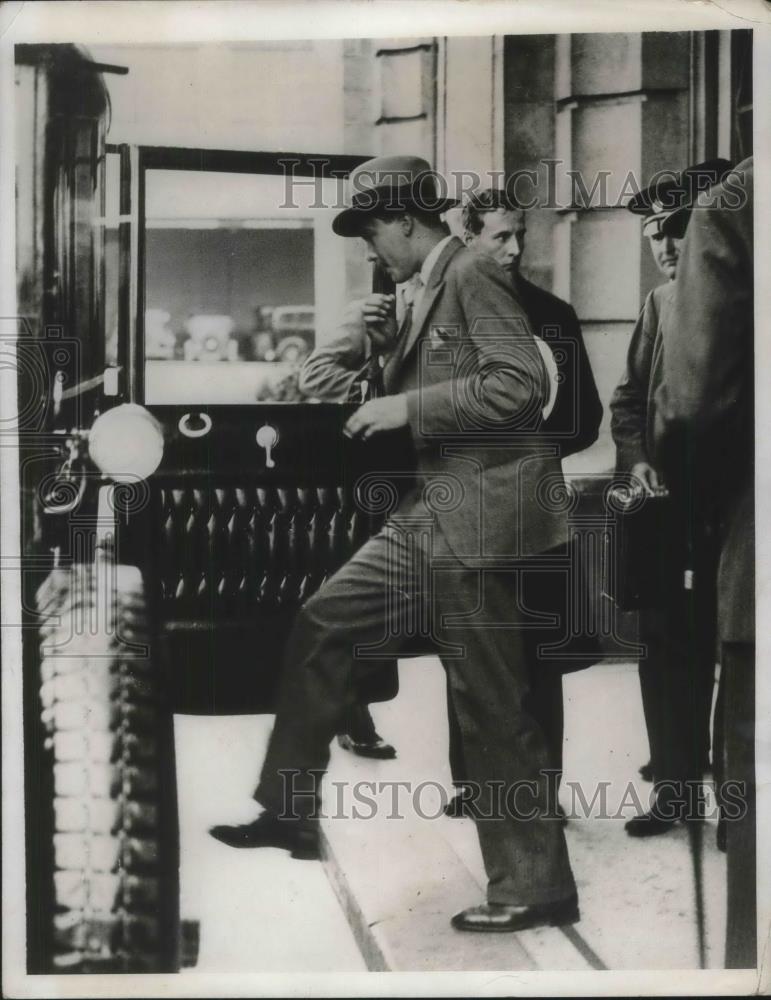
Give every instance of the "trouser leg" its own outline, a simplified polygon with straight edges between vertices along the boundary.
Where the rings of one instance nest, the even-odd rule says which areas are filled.
[[[449,758],[450,768],[453,784],[460,788],[468,779],[467,771],[463,755],[462,737],[452,698],[450,678],[446,674],[446,691],[447,705]]]
[[[755,968],[757,964],[755,751],[755,646],[748,643],[725,643],[722,648],[722,675],[724,682],[725,782],[736,782],[744,792],[741,798],[741,816],[734,818],[736,809],[729,811],[726,803],[727,888],[726,968]]]
[[[549,813],[549,751],[544,734],[528,708],[530,681],[520,632],[512,615],[510,589],[502,575],[487,571],[483,574],[457,566],[434,582],[435,617],[442,640],[462,646],[463,655],[442,654],[461,738],[465,770],[478,808],[477,828],[488,880],[488,901],[525,905],[563,900],[575,892],[562,825],[554,819],[544,818]],[[455,614],[472,615],[473,621],[444,619]],[[481,614],[475,612],[482,599]]]
[[[561,671],[547,667],[539,670],[537,663],[529,672],[531,686],[527,698],[527,708],[540,727],[546,740],[549,756],[549,766],[556,774],[556,788],[560,784],[563,768],[564,708]],[[463,754],[462,737],[451,694],[449,676],[447,682],[447,705],[450,767],[453,784],[460,787],[468,780]]]
[[[300,610],[286,649],[274,723],[255,798],[274,812],[310,813],[320,790],[320,779],[328,764],[330,743],[340,726],[345,713],[355,702],[358,688],[353,669],[362,647],[377,648],[378,656],[395,656],[400,642],[398,626],[409,598],[403,586],[392,586],[393,579],[403,583],[413,572],[412,557],[400,540],[400,535],[386,528],[363,546]]]
[[[355,696],[353,705],[348,707],[338,725],[338,733],[351,735],[355,739],[368,738],[367,732],[372,724],[369,709],[370,704],[392,700],[398,693],[398,661],[394,658],[373,661],[359,661],[355,664],[354,675]]]
[[[386,530],[372,540],[306,604],[299,617],[287,649],[276,718],[255,798],[267,808],[280,813],[306,815],[318,796],[319,779],[328,764],[329,746],[344,710],[356,698],[352,678],[356,646],[377,647],[378,656],[395,655],[404,643],[404,622],[414,609],[405,609],[406,582],[417,568],[431,602],[431,616],[438,640],[460,645],[463,656],[450,656],[445,646],[443,660],[449,675],[469,776],[480,791],[480,804],[491,817],[476,824],[489,881],[489,901],[528,904],[563,900],[575,891],[561,824],[538,816],[547,811],[547,782],[541,772],[548,769],[548,753],[541,729],[522,707],[528,686],[517,630],[465,624],[444,628],[443,615],[460,612],[473,615],[480,598],[477,574],[458,566],[440,535],[435,548],[425,552],[407,545],[398,530]],[[506,812],[492,812],[494,788],[510,792],[524,782],[528,784],[520,801],[511,804],[537,814],[525,822]],[[506,602],[493,584],[484,591],[484,606],[494,622],[507,613]],[[430,564],[437,550],[450,570],[438,585]],[[287,794],[287,772],[293,774],[292,795]]]
[[[531,713],[540,725],[546,739],[549,755],[550,767],[557,772],[557,784],[561,780],[563,765],[564,709],[562,679],[562,672],[545,666],[531,671]]]
[[[641,609],[639,613],[639,635],[644,651],[638,662],[638,671],[644,717],[649,746],[651,764],[654,775],[661,773],[662,762],[661,758],[662,738],[660,731],[663,710],[662,703],[663,693],[660,675],[665,666],[662,662],[663,645],[666,640],[663,632],[662,613],[654,609]]]
[[[646,612],[646,632],[640,634],[647,648],[647,656],[640,666],[641,685],[646,719],[652,718],[648,727],[657,796],[690,802],[690,796],[698,792],[708,745],[709,721],[714,679],[714,612],[705,614],[705,605],[688,591],[675,596],[672,604],[663,612]]]
[[[562,671],[558,665],[540,658],[539,647],[546,638],[553,643],[555,638],[542,630],[533,632],[532,628],[523,630],[524,653],[529,679],[529,690],[527,696],[527,709],[542,729],[549,751],[550,768],[556,772],[556,788],[561,780],[563,762],[564,714]],[[529,572],[510,576],[509,599],[510,603],[509,614],[516,613],[518,588],[525,588],[525,605],[529,612],[558,614],[559,623],[555,631],[557,638],[564,625],[567,597],[560,589],[561,581],[554,571]],[[454,709],[448,680],[447,687],[449,754],[453,783],[459,786],[463,784],[466,774],[460,730]],[[556,555],[564,554],[564,546],[551,552]]]
[[[692,571],[692,589],[685,589],[683,576],[662,580],[662,607],[640,611],[640,639],[647,649],[639,664],[641,690],[655,781],[666,783],[661,794],[678,795],[688,787],[682,784],[688,781],[694,789],[700,781],[709,752],[709,734],[716,656],[716,548],[707,525],[689,515],[685,507],[680,513],[684,518],[670,540],[675,556],[681,541],[693,532],[690,553],[682,558]],[[680,790],[671,793],[672,782]]]

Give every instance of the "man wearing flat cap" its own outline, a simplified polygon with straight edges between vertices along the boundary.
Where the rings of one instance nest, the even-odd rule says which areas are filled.
[[[539,436],[542,410],[549,395],[548,377],[527,320],[498,264],[450,236],[440,216],[452,203],[441,197],[427,163],[415,157],[381,157],[363,164],[352,176],[353,203],[334,220],[335,233],[365,240],[368,260],[381,266],[397,285],[412,280],[411,299],[397,328],[390,296],[371,297],[366,314],[373,366],[361,352],[350,364],[381,371],[383,395],[364,402],[347,421],[346,434],[363,441],[392,430],[407,432],[415,455],[411,479],[400,479],[386,524],[300,609],[287,650],[275,724],[254,798],[265,809],[251,825],[213,828],[213,836],[235,847],[282,846],[297,856],[317,856],[319,787],[339,721],[355,696],[352,680],[356,649],[377,647],[380,655],[397,656],[407,640],[403,623],[424,614],[448,675],[470,779],[479,787],[477,829],[488,879],[487,903],[459,912],[451,921],[458,930],[513,931],[535,926],[569,924],[579,919],[577,897],[562,826],[548,817],[548,752],[543,732],[528,712],[528,682],[518,612],[512,605],[510,571],[518,563],[566,541],[565,513],[548,500],[562,481],[559,457]]]
[[[679,174],[667,173],[628,202],[629,210],[641,216],[654,260],[667,281],[649,292],[631,337],[625,373],[611,400],[611,430],[617,449],[617,471],[631,473],[648,495],[668,491],[671,513],[667,538],[659,540],[669,569],[658,607],[643,607],[639,613],[639,636],[645,650],[639,662],[640,684],[651,758],[640,770],[644,778],[655,781],[651,810],[628,821],[625,828],[631,836],[650,836],[665,833],[689,814],[691,793],[699,787],[705,769],[709,767],[710,723],[716,656],[715,557],[711,526],[703,515],[687,481],[666,482],[654,450],[654,428],[657,420],[656,394],[663,381],[663,331],[673,299],[681,244],[693,202],[700,193],[719,181],[731,167],[728,161],[717,159],[690,167]]]

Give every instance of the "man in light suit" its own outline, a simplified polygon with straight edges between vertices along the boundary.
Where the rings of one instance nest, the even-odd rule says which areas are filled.
[[[755,670],[754,533],[754,346],[753,162],[750,157],[707,193],[706,207],[694,206],[684,241],[672,306],[663,330],[663,384],[656,393],[657,419],[654,431],[659,459],[670,477],[689,479],[701,495],[710,499],[719,528],[718,627],[721,643],[721,682],[724,717],[724,780],[742,783],[746,813],[738,818],[726,817],[728,913],[727,917],[726,967],[755,968],[757,964],[755,795],[754,749],[755,737],[754,676]],[[688,465],[683,466],[682,455],[688,455]]]
[[[526,280],[520,272],[526,225],[524,211],[501,190],[491,188],[474,194],[464,207],[462,215],[466,245],[476,253],[486,253],[502,267],[537,339],[537,347],[548,361],[551,386],[541,431],[550,444],[557,444],[561,459],[587,448],[597,439],[603,409],[577,318],[572,306]],[[552,569],[528,572],[521,577],[521,604],[557,616],[558,625],[551,628],[528,628],[524,635],[531,667],[531,709],[548,738],[551,766],[558,776],[562,769],[563,718],[562,673],[590,666],[600,658],[599,642],[587,636],[571,642],[566,658],[545,663],[537,656],[540,644],[555,644],[561,639],[566,622],[570,583],[563,569],[569,551],[564,545],[549,553],[555,558]],[[358,376],[367,350],[368,338],[363,312],[368,302],[351,302],[333,340],[316,348],[302,368],[299,385],[306,394],[325,400],[345,398],[358,383]],[[473,816],[473,802],[463,792],[465,769],[456,719],[448,696],[451,771],[455,785],[461,790],[446,806],[447,816]],[[366,734],[368,727],[373,738],[354,742],[349,731],[340,737],[341,745],[364,756],[378,756],[379,736],[361,720],[367,708],[357,705],[349,729]],[[396,315],[401,316],[412,293],[409,283],[396,289]]]
[[[534,926],[574,923],[578,918],[577,896],[561,825],[548,819],[548,753],[543,733],[526,709],[528,682],[520,630],[512,609],[507,573],[516,563],[566,541],[565,516],[547,499],[562,477],[558,458],[539,438],[541,411],[548,393],[548,379],[525,316],[497,265],[450,236],[439,215],[450,206],[437,195],[427,163],[415,157],[385,157],[364,163],[352,176],[353,204],[334,220],[337,234],[365,239],[368,259],[381,265],[397,285],[415,277],[414,301],[397,331],[389,298],[371,299],[367,317],[386,395],[365,402],[348,420],[347,434],[364,442],[388,431],[407,431],[415,452],[415,473],[394,496],[389,521],[301,609],[288,647],[275,723],[255,797],[265,810],[251,825],[214,828],[213,836],[236,847],[283,846],[302,856],[312,856],[317,848],[316,811],[320,780],[340,718],[353,698],[352,677],[355,650],[368,647],[397,656],[408,637],[403,623],[424,609],[448,673],[470,776],[481,790],[477,829],[488,878],[487,903],[456,913],[452,926],[465,931],[514,931]],[[495,807],[503,790],[504,808]]]

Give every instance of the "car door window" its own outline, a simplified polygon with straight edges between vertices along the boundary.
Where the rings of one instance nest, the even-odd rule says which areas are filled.
[[[144,331],[145,401],[149,404],[238,404],[297,399],[296,372],[314,346],[319,324],[334,322],[344,300],[345,261],[343,243],[330,230],[341,181],[332,177],[290,187],[282,174],[257,174],[148,168],[145,175],[143,327]]]

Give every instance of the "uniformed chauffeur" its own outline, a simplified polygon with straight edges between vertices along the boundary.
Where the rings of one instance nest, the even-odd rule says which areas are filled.
[[[649,291],[631,337],[625,372],[611,399],[611,429],[617,450],[617,472],[631,472],[642,490],[654,495],[669,490],[672,516],[666,544],[673,547],[661,556],[671,568],[659,606],[639,610],[639,636],[645,650],[639,661],[640,686],[650,750],[650,763],[639,769],[644,778],[654,781],[654,797],[649,811],[628,821],[625,828],[631,836],[647,836],[665,833],[687,815],[689,790],[697,788],[709,763],[710,725],[716,658],[715,554],[711,528],[685,475],[680,482],[666,482],[654,456],[653,433],[656,417],[655,395],[663,380],[663,330],[673,298],[681,243],[689,217],[688,208],[698,191],[720,180],[731,164],[718,159],[691,166],[678,175],[669,173],[631,199],[627,207],[642,218],[642,230],[658,268],[666,281]],[[679,222],[666,233],[663,226],[676,212]]]

